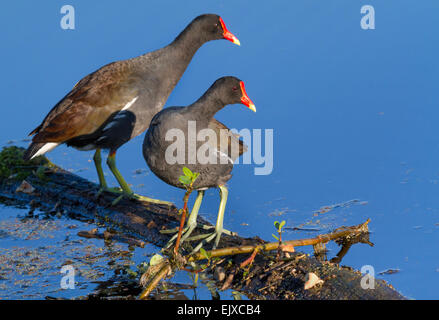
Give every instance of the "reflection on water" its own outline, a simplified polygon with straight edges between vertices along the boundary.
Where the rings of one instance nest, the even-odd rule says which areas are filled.
[[[112,276],[134,266],[138,260],[146,255],[137,249],[133,249],[123,244],[81,238],[76,233],[92,228],[93,224],[50,214],[36,211],[29,215],[28,210],[1,206],[0,228],[1,232],[0,243],[0,299],[43,299],[47,296],[72,298],[86,295],[92,291],[97,281],[106,280]],[[63,290],[60,285],[63,275],[60,271],[63,265],[72,265],[75,271],[75,290]]]
[[[135,299],[142,290],[138,285],[138,278],[141,274],[140,266],[159,250],[155,246],[149,245],[141,248],[109,240],[79,237],[78,234],[89,234],[95,232],[96,224],[90,220],[74,219],[52,212],[30,211],[24,208],[1,205],[0,226],[0,299]],[[179,272],[174,278],[161,284],[153,295],[152,299],[210,299],[214,296],[219,299],[219,294],[212,286],[209,279],[201,279],[196,287],[187,272]],[[69,264],[75,269],[74,289],[62,289],[61,284],[62,278],[67,274],[61,273],[61,267]],[[221,299],[233,299],[233,293],[229,290],[221,293]],[[8,203],[8,199],[2,199],[1,203]],[[98,226],[99,229],[105,230],[104,226]]]

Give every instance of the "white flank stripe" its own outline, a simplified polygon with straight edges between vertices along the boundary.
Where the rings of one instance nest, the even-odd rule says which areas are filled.
[[[220,157],[226,157],[231,164],[235,164],[234,163],[233,159],[232,159],[225,153],[219,150],[216,150],[216,153],[220,155]]]
[[[59,145],[59,143],[47,143],[41,147],[37,152],[38,153],[34,154],[31,158],[32,159],[36,157],[44,154],[50,151],[55,148],[55,147]]]
[[[127,103],[121,111],[129,109],[135,102],[138,98],[138,96],[136,96],[136,97],[131,100],[131,101]]]

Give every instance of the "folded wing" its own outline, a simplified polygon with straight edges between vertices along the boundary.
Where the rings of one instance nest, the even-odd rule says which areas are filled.
[[[135,81],[135,77],[131,71],[128,64],[123,61],[107,65],[79,81],[75,86],[48,114],[39,127],[32,131],[30,135],[36,134],[33,138],[33,142],[37,143],[50,142],[62,143],[78,136],[90,134],[97,130],[111,115],[123,109],[131,102],[136,99],[138,92],[137,87],[132,85]]]

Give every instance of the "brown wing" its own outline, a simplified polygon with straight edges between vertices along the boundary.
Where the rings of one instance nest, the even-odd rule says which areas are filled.
[[[240,136],[231,132],[229,128],[222,123],[217,120],[213,118],[209,123],[209,128],[215,131],[217,138],[217,149],[222,152],[228,155],[233,161],[247,151],[247,148],[243,141],[239,139]],[[222,146],[221,141],[227,141],[227,144],[223,145]]]
[[[127,61],[119,61],[121,62],[112,63],[105,66],[80,80],[75,86],[49,113],[40,125],[29,135],[36,134],[33,139],[34,142],[64,142],[75,137],[92,133],[98,129],[114,112],[121,110],[124,106],[139,94],[135,85],[136,78]]]

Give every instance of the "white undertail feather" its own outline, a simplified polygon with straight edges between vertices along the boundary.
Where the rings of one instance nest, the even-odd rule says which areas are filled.
[[[44,154],[50,151],[59,145],[59,143],[47,143],[41,147],[31,158],[32,159],[39,156]]]
[[[32,159],[39,156],[44,154],[50,151],[59,145],[59,143],[47,143],[41,147],[31,158]],[[121,111],[129,109],[136,101],[138,98],[138,96],[137,96],[134,98],[125,105],[121,110]],[[78,149],[83,150],[91,150],[95,148],[95,146],[93,145],[88,145],[86,146]],[[111,122],[110,125],[111,127]]]

